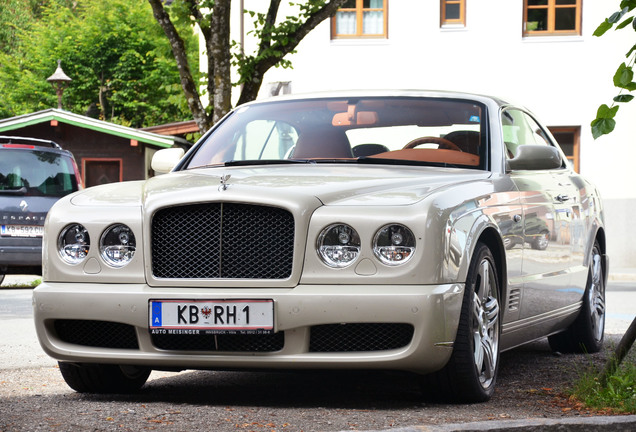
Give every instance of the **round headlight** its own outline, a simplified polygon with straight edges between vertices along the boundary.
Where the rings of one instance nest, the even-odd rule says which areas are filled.
[[[399,265],[408,261],[415,251],[415,237],[410,229],[402,225],[394,224],[383,226],[376,234],[373,243],[373,251],[377,258],[383,263],[389,265]]]
[[[344,224],[334,224],[323,229],[318,238],[317,245],[317,251],[324,263],[331,267],[342,268],[347,266],[354,262],[360,253],[360,239],[358,233],[351,226]]]
[[[71,224],[63,229],[58,238],[58,252],[64,261],[70,264],[78,264],[86,258],[90,249],[90,237],[85,227],[80,224]]]
[[[128,264],[132,259],[135,253],[136,247],[136,242],[135,237],[132,231],[128,226],[121,224],[110,226],[102,235],[100,241],[100,252],[101,256],[106,263],[113,267],[122,267]]]

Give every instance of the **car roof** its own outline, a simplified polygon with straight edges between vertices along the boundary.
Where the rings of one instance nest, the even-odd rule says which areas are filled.
[[[47,140],[36,138],[25,137],[9,136],[4,136],[0,135],[0,144],[15,144],[30,145],[44,147],[48,147],[53,148],[59,150],[63,150],[61,146],[57,143],[51,140]]]
[[[236,107],[236,110],[242,106],[269,102],[335,98],[362,98],[367,97],[371,98],[382,97],[400,97],[443,98],[471,100],[503,106],[509,105],[509,103],[497,97],[473,93],[441,90],[411,90],[405,89],[403,90],[348,90],[302,93],[274,96],[270,98],[258,99]]]

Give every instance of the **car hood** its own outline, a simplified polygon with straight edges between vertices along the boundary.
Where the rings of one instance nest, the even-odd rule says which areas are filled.
[[[398,167],[334,164],[309,164],[304,165],[286,165],[250,167],[221,167],[189,170],[158,176],[145,181],[117,183],[89,188],[73,196],[72,201],[74,205],[110,206],[114,205],[135,206],[161,202],[232,200],[244,200],[248,196],[250,201],[267,200],[271,196],[290,200],[314,197],[323,205],[381,205],[386,206],[409,205],[422,199],[435,190],[457,184],[489,178],[489,172],[464,169],[402,166]]]

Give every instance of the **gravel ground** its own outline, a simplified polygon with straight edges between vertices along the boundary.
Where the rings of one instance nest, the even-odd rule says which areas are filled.
[[[222,431],[306,431],[383,430],[419,426],[480,421],[577,418],[605,414],[589,412],[567,399],[565,391],[581,372],[592,365],[600,366],[619,337],[609,336],[604,353],[589,355],[557,355],[551,354],[546,339],[503,354],[497,391],[490,402],[472,405],[443,405],[423,403],[413,376],[399,373],[363,372],[225,372],[187,371],[179,373],[153,372],[151,379],[139,394],[128,396],[97,396],[76,394],[66,386],[54,362],[29,368],[0,370],[0,431],[133,431],[148,430],[171,431],[199,430]]]

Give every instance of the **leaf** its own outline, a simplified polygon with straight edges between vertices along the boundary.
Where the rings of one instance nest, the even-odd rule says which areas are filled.
[[[611,24],[617,23],[622,17],[624,14],[625,13],[621,10],[622,11],[616,12],[609,17],[608,20]]]
[[[634,96],[632,95],[619,95],[613,98],[614,102],[623,103],[629,102],[634,99]]]
[[[605,20],[605,21],[599,25],[595,31],[594,31],[593,35],[599,37],[606,33],[608,30],[612,28],[613,24],[608,21],[610,20],[606,19]]]
[[[635,17],[629,17],[618,25],[616,29],[617,30],[621,29],[633,22],[634,18]]]
[[[621,88],[625,88],[632,83],[634,75],[632,69],[623,62],[618,68],[613,78],[614,86]]]
[[[620,4],[620,8],[623,10],[627,9],[627,11],[630,11],[636,8],[636,0],[622,0]]]
[[[617,112],[619,107],[617,106],[609,107],[605,104],[602,105],[598,107],[596,119],[613,119],[615,116]]]
[[[626,56],[628,59],[631,55],[636,49],[636,45],[634,45],[629,51],[626,55]],[[636,21],[633,22],[636,23]]]
[[[611,133],[614,129],[616,124],[615,120],[606,118],[596,118],[591,124],[593,138],[596,139],[602,135]]]

